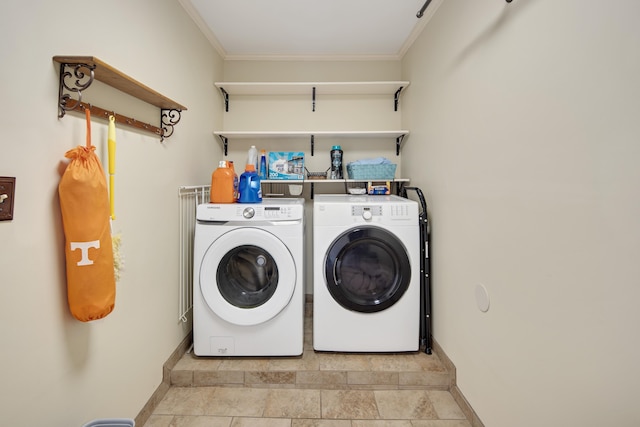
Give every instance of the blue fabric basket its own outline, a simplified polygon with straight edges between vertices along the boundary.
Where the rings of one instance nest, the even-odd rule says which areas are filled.
[[[397,164],[367,164],[361,165],[347,164],[347,170],[348,178],[356,180],[394,180]]]

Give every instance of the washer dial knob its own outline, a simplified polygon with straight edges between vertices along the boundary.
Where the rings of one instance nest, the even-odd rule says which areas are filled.
[[[368,210],[364,210],[362,213],[362,215],[363,219],[367,220],[371,220],[372,218],[372,212]]]
[[[255,212],[254,208],[250,207],[248,207],[244,209],[243,213],[243,217],[247,219],[253,218],[255,214]]]

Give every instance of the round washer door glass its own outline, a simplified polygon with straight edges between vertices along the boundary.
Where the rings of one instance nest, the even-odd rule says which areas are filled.
[[[296,267],[292,256],[285,244],[274,235],[262,229],[249,227],[244,227],[232,230],[222,235],[212,243],[204,254],[199,275],[200,290],[206,303],[215,314],[228,322],[239,325],[256,325],[270,320],[282,311],[291,300],[296,286]]]
[[[277,288],[279,275],[277,265],[273,257],[263,248],[253,245],[242,245],[231,250],[224,255],[217,269],[216,282],[220,293],[227,302],[237,307],[244,308],[256,308],[267,302],[273,295]]]
[[[353,311],[369,313],[382,311],[394,305],[402,296],[410,285],[411,271],[410,261],[405,247],[395,235],[383,229],[375,227],[358,227],[347,231],[336,238],[328,249],[325,260],[325,277],[328,289],[333,298],[343,307]]]

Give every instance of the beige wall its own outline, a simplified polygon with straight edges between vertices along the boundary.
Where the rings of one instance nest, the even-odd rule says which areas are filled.
[[[19,426],[78,426],[93,418],[115,416],[134,417],[160,382],[162,364],[191,328],[178,321],[178,236],[177,187],[207,183],[222,150],[211,131],[223,128],[222,102],[212,83],[219,80],[411,80],[401,102],[401,126],[412,131],[403,148],[402,173],[426,191],[431,213],[435,337],[458,367],[458,385],[487,426],[598,425],[635,426],[640,420],[634,411],[640,349],[632,328],[640,319],[636,308],[639,246],[638,158],[639,32],[634,21],[640,11],[633,0],[610,4],[577,1],[446,0],[402,63],[336,62],[222,62],[176,1],[164,0],[117,1],[107,4],[74,1],[62,10],[55,2],[9,0],[0,5],[3,105],[0,175],[17,177],[15,220],[0,223],[0,301],[3,375],[0,409],[5,424]],[[123,234],[125,265],[115,312],[103,320],[86,324],[71,319],[66,306],[62,231],[57,199],[58,165],[67,149],[84,142],[84,121],[77,116],[56,119],[57,67],[50,59],[55,54],[94,55],[187,107],[173,137],[161,145],[156,138],[118,127],[118,157],[115,230]],[[474,292],[478,283],[486,285],[492,302],[488,313],[476,309]],[[94,120],[94,142],[101,156],[105,154],[106,124]],[[247,146],[234,145],[229,157],[243,163]],[[128,108],[107,89],[104,100]]]
[[[638,195],[640,147],[640,55],[639,2],[630,0],[608,3],[573,0],[553,1],[446,0],[403,61],[403,77],[413,82],[403,101],[403,124],[412,131],[403,154],[403,168],[412,181],[427,191],[432,224],[433,302],[434,336],[457,366],[459,386],[487,427],[640,425],[636,401],[639,378],[640,343],[635,329],[640,320],[638,279],[640,271],[640,199]],[[477,309],[474,293],[477,284],[487,287],[492,304],[486,314]]]
[[[77,427],[92,419],[106,417],[135,417],[161,381],[163,363],[190,330],[190,325],[178,321],[178,221],[177,194],[179,185],[205,184],[222,151],[210,132],[221,118],[221,102],[212,82],[222,74],[222,62],[176,0],[152,0],[97,2],[7,1],[0,3],[2,124],[0,175],[17,177],[14,220],[0,223],[0,334],[2,341],[0,364],[3,368],[0,410],[3,425]],[[116,215],[114,230],[122,234],[125,269],[117,286],[116,309],[106,319],[84,324],[73,319],[67,309],[63,250],[64,244],[57,194],[59,164],[67,150],[84,142],[84,119],[73,114],[57,119],[58,66],[50,59],[55,55],[93,55],[187,107],[172,137],[161,144],[157,137],[117,127]],[[103,160],[106,152],[106,121],[93,120],[93,142]],[[122,102],[113,90],[108,90],[93,103],[124,112],[132,106]],[[158,110],[150,120],[159,123]],[[144,106],[139,113],[147,116]]]

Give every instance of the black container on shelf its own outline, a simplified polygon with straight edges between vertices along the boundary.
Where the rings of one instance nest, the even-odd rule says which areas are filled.
[[[343,152],[340,145],[334,145],[331,150],[330,154],[331,158],[331,165],[329,179],[344,179],[343,168]]]

